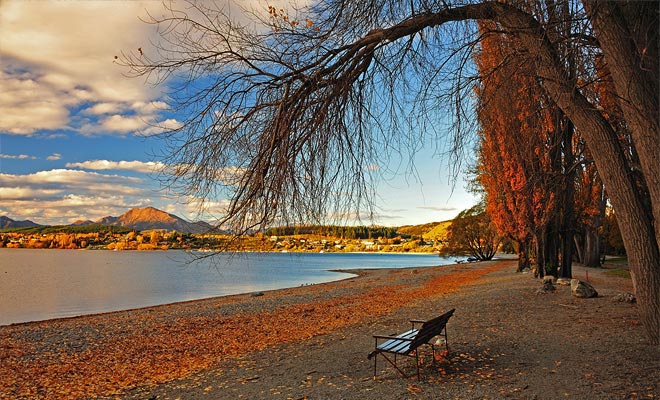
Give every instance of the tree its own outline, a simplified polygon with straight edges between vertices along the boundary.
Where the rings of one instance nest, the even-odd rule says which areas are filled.
[[[584,30],[563,38],[548,34],[553,27],[516,4],[484,1],[471,4],[415,0],[403,3],[391,0],[352,1],[326,0],[301,9],[261,16],[257,11],[251,14],[265,24],[238,24],[223,11],[192,3],[185,11],[172,10],[167,16],[152,20],[163,27],[164,40],[153,50],[122,55],[119,62],[130,67],[135,75],[151,75],[161,82],[174,74],[178,85],[172,95],[189,118],[170,134],[174,144],[169,162],[177,166],[174,184],[183,184],[188,194],[204,197],[223,191],[231,200],[224,221],[244,230],[289,220],[324,220],[330,212],[370,209],[372,165],[398,151],[414,149],[419,140],[414,133],[433,128],[447,93],[465,94],[471,82],[467,51],[480,39],[475,30],[459,21],[490,20],[510,37],[520,59],[533,64],[535,75],[546,93],[584,136],[617,215],[644,324],[651,343],[660,344],[660,179],[658,23],[657,2],[584,0],[580,3],[570,2],[570,20],[582,24]],[[608,66],[621,112],[640,162],[631,166],[612,124],[603,115],[607,112],[586,97],[582,87],[593,79],[572,79],[560,56],[560,42],[573,41],[586,56],[601,54]],[[454,134],[465,133],[470,102],[451,102],[455,115]],[[540,9],[553,2],[531,2]],[[446,84],[453,64],[453,84]],[[462,142],[457,134],[455,146],[459,151]],[[291,24],[308,18],[309,23]],[[639,181],[630,171],[639,171]]]
[[[484,35],[475,58],[481,80],[476,89],[477,99],[477,117],[480,123],[479,136],[477,179],[484,189],[488,211],[500,233],[516,241],[519,249],[519,271],[529,267],[528,253],[534,243],[536,270],[542,277],[548,264],[551,270],[557,271],[558,232],[554,224],[559,207],[557,186],[554,169],[557,150],[555,127],[556,106],[548,102],[531,72],[531,66],[508,61],[516,50],[500,35]],[[481,33],[493,32],[497,28],[493,23],[479,22]]]
[[[443,253],[451,255],[469,255],[481,261],[486,261],[491,260],[498,250],[502,240],[495,227],[485,210],[485,205],[481,203],[467,210],[462,211],[452,222],[448,229],[447,244],[443,249]]]

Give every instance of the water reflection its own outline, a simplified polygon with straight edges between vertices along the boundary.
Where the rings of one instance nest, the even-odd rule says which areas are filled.
[[[325,282],[346,278],[351,275],[327,271],[336,269],[420,266],[447,264],[451,262],[434,256],[366,254],[248,254],[229,256],[224,254],[195,261],[190,254],[175,251],[161,252],[10,249],[0,250],[0,325],[23,322],[120,310],[197,299]]]

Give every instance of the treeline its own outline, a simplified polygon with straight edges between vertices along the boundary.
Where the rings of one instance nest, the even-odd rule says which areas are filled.
[[[111,234],[115,233],[120,234],[126,234],[134,229],[120,226],[114,226],[98,224],[92,224],[90,225],[82,225],[78,226],[72,225],[42,226],[38,226],[15,228],[7,228],[0,230],[0,233],[11,233],[9,232],[25,234],[52,234],[57,233],[76,234],[99,233],[105,234],[107,233]]]
[[[304,226],[292,226],[276,227],[266,230],[264,234],[270,236],[281,236],[312,235],[325,236],[346,239],[360,239],[395,238],[402,235],[397,231],[397,228],[387,227],[348,226],[336,226],[332,225],[328,226],[318,225],[306,225]]]

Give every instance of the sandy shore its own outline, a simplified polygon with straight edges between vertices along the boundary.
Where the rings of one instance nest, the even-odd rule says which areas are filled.
[[[522,398],[641,399],[660,398],[660,349],[646,343],[634,304],[612,302],[613,295],[631,290],[630,280],[606,275],[603,270],[589,269],[589,278],[601,296],[594,299],[574,299],[566,286],[553,293],[537,294],[540,283],[529,275],[515,273],[515,260],[464,265],[396,270],[363,270],[357,278],[324,284],[267,292],[262,295],[238,295],[107,314],[0,327],[0,398],[29,398],[242,399],[353,399]],[[434,366],[428,354],[422,352],[423,374],[421,381],[403,378],[380,360],[377,380],[372,379],[374,363],[365,357],[373,347],[372,333],[388,334],[407,329],[409,318],[430,318],[453,307],[457,311],[449,323],[450,354]],[[411,359],[400,360],[410,373],[415,370]],[[574,276],[584,279],[587,271],[575,266]]]

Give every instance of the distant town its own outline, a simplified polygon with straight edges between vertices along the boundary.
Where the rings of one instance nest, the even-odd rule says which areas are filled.
[[[219,232],[206,223],[189,223],[176,216],[147,206],[142,209],[133,209],[119,217],[106,217],[96,221],[78,221],[72,225],[50,226],[40,225],[30,221],[16,221],[6,217],[0,217],[0,247],[11,248],[54,249],[125,250],[163,250],[174,249],[208,251],[308,252],[405,252],[438,253],[441,249],[449,221],[397,228],[383,227],[302,226],[277,228],[238,237],[225,232]]]

